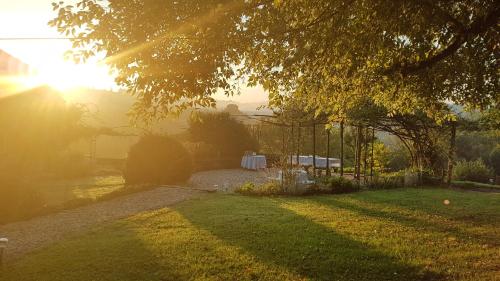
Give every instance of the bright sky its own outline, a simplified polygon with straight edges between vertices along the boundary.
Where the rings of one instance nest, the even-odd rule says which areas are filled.
[[[112,78],[109,74],[107,67],[98,63],[97,59],[83,65],[78,65],[64,60],[64,52],[71,48],[70,42],[63,40],[0,40],[0,48],[23,61],[38,70],[41,82],[49,83],[62,88],[67,88],[71,86],[83,86],[104,89],[111,89],[116,88]],[[62,37],[56,30],[48,26],[47,22],[55,16],[51,4],[55,0],[0,0],[0,34],[0,38]],[[262,102],[267,100],[267,94],[260,88],[249,89],[245,88],[241,96],[233,97],[227,97],[221,93],[216,95],[216,99],[227,100],[232,100],[236,102]],[[65,0],[66,3],[76,2],[76,0]]]

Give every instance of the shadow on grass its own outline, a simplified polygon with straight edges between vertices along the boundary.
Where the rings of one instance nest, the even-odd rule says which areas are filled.
[[[155,269],[161,268],[156,262],[156,258],[141,238],[137,236],[134,227],[127,222],[119,222],[110,226],[96,229],[88,234],[63,241],[47,248],[36,251],[20,260],[7,263],[4,267],[3,274],[0,270],[0,280],[5,281],[81,281],[88,280],[111,281],[133,281],[142,280],[155,281],[166,280],[155,275]],[[173,280],[177,280],[174,268],[169,273]]]
[[[201,202],[196,207],[185,208],[181,206],[174,208],[195,226],[208,231],[220,239],[231,245],[242,248],[245,252],[254,256],[266,264],[282,267],[301,276],[318,280],[439,280],[445,277],[418,267],[405,264],[370,247],[338,233],[333,229],[322,226],[304,217],[278,206],[286,199],[252,198],[233,196],[217,199],[216,204],[212,202]]]
[[[401,214],[396,211],[386,211],[363,207],[354,203],[342,201],[332,197],[326,199],[322,198],[310,198],[310,201],[328,208],[338,208],[353,212],[361,215],[377,219],[388,220],[393,221],[401,225],[414,228],[417,232],[424,231],[428,231],[444,233],[449,233],[459,238],[468,240],[472,238],[480,243],[487,244],[491,244],[495,242],[495,237],[486,235],[482,235],[464,230],[460,227],[443,223],[442,224],[429,222],[428,220],[408,216]],[[355,202],[360,202],[365,200],[360,200],[354,199]]]

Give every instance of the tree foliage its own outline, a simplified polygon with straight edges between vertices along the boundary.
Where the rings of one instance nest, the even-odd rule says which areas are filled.
[[[144,116],[152,117],[167,112],[181,110],[189,106],[213,106],[212,94],[221,89],[230,95],[239,92],[235,79],[244,79],[250,85],[262,84],[270,93],[272,104],[280,104],[285,96],[303,100],[312,110],[323,112],[335,119],[341,117],[345,109],[356,107],[359,101],[368,97],[376,104],[386,107],[389,113],[411,113],[417,108],[423,109],[426,114],[434,115],[442,112],[444,100],[474,107],[484,107],[499,102],[498,87],[498,17],[500,13],[500,3],[493,0],[426,1],[324,0],[319,1],[297,0],[192,0],[186,1],[140,0],[80,0],[74,7],[55,2],[54,8],[59,14],[50,23],[62,33],[74,36],[74,56],[77,60],[104,53],[107,62],[118,72],[117,82],[140,97],[135,111]]]
[[[0,177],[23,177],[36,175],[40,172],[47,173],[59,173],[58,164],[64,159],[63,154],[71,143],[90,134],[93,130],[84,124],[85,108],[79,105],[67,105],[60,93],[46,86],[42,86],[34,89],[4,98],[0,100]]]
[[[207,113],[202,113],[190,120],[189,129],[189,133],[192,141],[197,142],[202,142],[211,146],[218,157],[226,158],[239,158],[248,150],[256,151],[258,147],[256,140],[251,136],[246,126],[233,118],[226,112],[219,112],[215,113],[209,112]]]

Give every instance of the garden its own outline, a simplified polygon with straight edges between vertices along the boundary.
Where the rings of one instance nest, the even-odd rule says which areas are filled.
[[[500,106],[498,65],[499,1],[427,1],[319,0],[115,1],[79,0],[71,4],[60,1],[47,6],[52,12],[48,25],[60,38],[13,38],[23,42],[59,40],[72,44],[63,57],[76,63],[106,67],[113,84],[108,91],[79,90],[93,95],[77,100],[78,93],[42,85],[15,93],[4,93],[3,78],[27,73],[25,64],[5,52],[0,51],[0,151],[0,281],[159,280],[498,280],[500,269]],[[258,93],[265,96],[263,103],[247,96]]]

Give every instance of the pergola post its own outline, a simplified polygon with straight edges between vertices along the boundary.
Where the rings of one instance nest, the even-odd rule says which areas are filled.
[[[292,121],[291,126],[291,136],[290,138],[292,142],[290,152],[290,167],[293,167],[293,148],[294,144],[293,146],[294,138],[294,126]]]
[[[298,166],[300,166],[299,162],[300,158],[299,159],[300,151],[300,136],[301,138],[300,134],[301,132],[300,121],[298,124],[297,141],[297,149],[296,162]]]
[[[329,151],[330,153],[330,131],[328,128],[327,133],[327,140],[326,157],[326,175],[330,177],[329,155],[330,157]]]
[[[360,177],[360,172],[361,152],[361,126],[357,125],[359,126],[356,126],[357,131],[356,138],[355,160],[355,177],[359,185]]]
[[[369,143],[368,139],[369,129],[368,127],[365,128],[364,141],[364,182],[366,185],[368,178],[367,180],[368,164],[368,147]]]
[[[316,176],[316,125],[313,121],[313,175]]]
[[[374,150],[375,132],[375,128],[372,128],[371,146],[371,157],[370,174],[370,181],[373,182],[373,177],[374,159]]]
[[[344,173],[344,123],[342,120],[340,123],[340,176],[342,177]]]
[[[448,156],[447,178],[446,182],[449,187],[451,186],[451,182],[454,164],[455,153],[456,137],[456,122],[452,121],[451,125],[450,144]]]
[[[281,128],[282,128],[282,153],[284,156],[286,152],[285,149],[285,128],[283,124]]]

